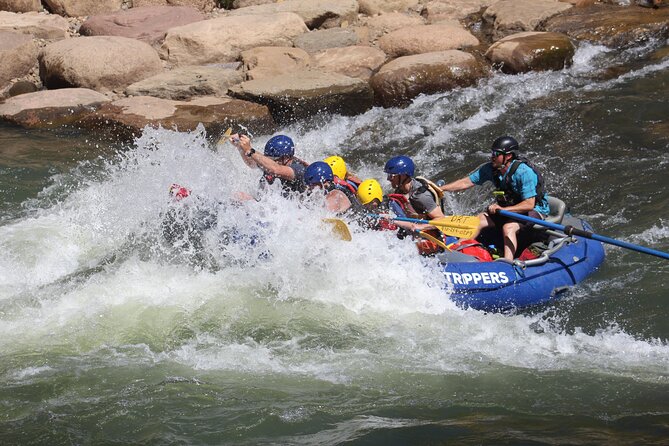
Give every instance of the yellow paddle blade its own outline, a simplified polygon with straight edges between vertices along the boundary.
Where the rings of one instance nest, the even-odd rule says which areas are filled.
[[[220,139],[218,143],[218,145],[222,145],[223,144],[229,140],[232,133],[232,129],[230,126],[224,133],[222,137]]]
[[[347,241],[351,241],[352,237],[349,229],[347,224],[343,220],[334,218],[323,218],[322,221],[328,223],[332,225],[332,231],[336,236],[342,240]]]
[[[447,235],[467,239],[472,238],[476,233],[479,226],[479,218],[476,216],[461,216],[455,215],[431,220],[430,219],[429,224],[439,227],[442,232]]]

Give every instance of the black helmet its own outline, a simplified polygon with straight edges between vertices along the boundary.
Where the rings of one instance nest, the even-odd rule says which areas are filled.
[[[506,154],[512,153],[519,149],[519,144],[515,138],[508,136],[501,136],[495,140],[492,144],[491,150],[494,152],[500,152]]]

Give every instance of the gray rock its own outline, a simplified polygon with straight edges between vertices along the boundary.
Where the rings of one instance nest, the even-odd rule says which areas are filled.
[[[330,48],[345,47],[359,44],[359,39],[358,35],[354,30],[347,28],[332,28],[330,29],[318,30],[309,32],[301,35],[296,38],[294,42],[295,46],[304,50],[309,53],[312,53]]]

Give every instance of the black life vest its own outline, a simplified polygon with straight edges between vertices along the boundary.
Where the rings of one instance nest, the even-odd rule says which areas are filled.
[[[537,181],[535,203],[538,204],[543,200],[545,195],[544,186],[544,181],[541,173],[539,169],[525,157],[517,157],[513,159],[512,164],[506,174],[500,179],[497,171],[493,176],[493,182],[497,190],[496,197],[497,202],[500,206],[505,207],[514,205],[523,201],[521,194],[513,190],[512,183],[512,177],[521,164],[526,164],[537,176]]]

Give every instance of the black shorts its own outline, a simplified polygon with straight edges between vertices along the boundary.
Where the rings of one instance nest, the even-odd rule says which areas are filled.
[[[517,222],[520,226],[520,231],[531,229],[534,227],[535,223],[517,220],[497,214],[491,215],[486,212],[487,215],[491,218],[494,223],[496,227],[501,228],[505,224],[512,221]],[[539,213],[534,210],[532,210],[526,213],[517,213],[523,215],[544,221],[544,217]]]

